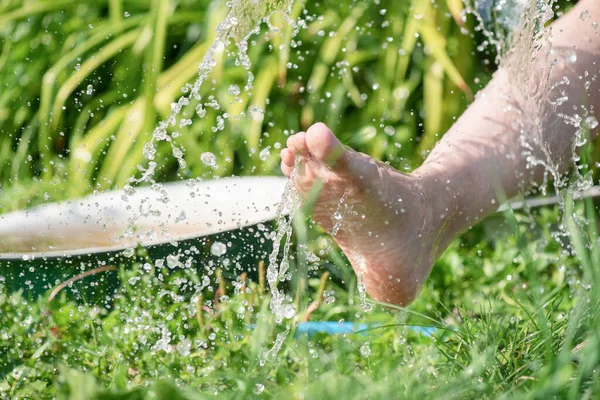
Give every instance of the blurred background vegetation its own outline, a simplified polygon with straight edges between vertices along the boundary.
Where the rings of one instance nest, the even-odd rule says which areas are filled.
[[[228,53],[233,47],[217,53],[217,65],[202,90],[203,104],[216,99],[221,106],[217,111],[208,105],[205,119],[194,115],[197,102],[183,108],[182,119],[193,119],[193,124],[170,130],[175,145],[183,149],[187,167],[181,170],[168,142],[159,144],[156,159],[159,165],[155,178],[162,181],[193,177],[278,174],[279,152],[289,134],[302,130],[317,121],[327,122],[346,144],[406,171],[415,167],[471,100],[473,92],[485,84],[493,67],[490,54],[476,50],[477,43],[461,18],[461,0],[420,1],[295,1],[292,14],[302,20],[297,36],[278,14],[271,18],[270,28],[263,24],[261,33],[250,37],[249,53],[255,82],[253,90],[233,96],[228,89],[232,84],[244,88],[247,74]],[[182,87],[195,80],[199,64],[214,39],[216,27],[227,13],[226,1],[160,0],[117,0],[101,1],[45,0],[25,1],[3,0],[0,9],[0,212],[123,186],[128,177],[138,172],[137,165],[144,164],[143,149],[157,123],[169,115],[172,104],[182,95]],[[218,170],[203,165],[200,154],[211,151],[218,159]],[[217,118],[223,118],[225,125],[218,129]]]

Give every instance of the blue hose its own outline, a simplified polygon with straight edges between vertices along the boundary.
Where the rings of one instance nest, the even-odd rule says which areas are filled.
[[[330,335],[338,335],[355,333],[368,334],[368,329],[377,328],[377,325],[371,325],[348,322],[322,321],[320,322],[309,322],[299,323],[296,329],[296,335],[299,336],[303,335],[312,336],[316,334],[322,333]],[[436,332],[436,328],[431,327],[409,326],[408,328],[427,337],[431,336]]]

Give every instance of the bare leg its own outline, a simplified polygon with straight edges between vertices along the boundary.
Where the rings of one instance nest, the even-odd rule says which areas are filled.
[[[363,276],[367,290],[374,299],[400,304],[411,302],[429,274],[434,261],[457,235],[496,209],[503,195],[511,197],[529,185],[542,180],[546,170],[556,171],[556,176],[572,167],[573,142],[578,128],[568,124],[560,114],[586,116],[579,106],[585,104],[589,114],[599,118],[593,105],[600,105],[600,80],[597,76],[600,64],[600,40],[591,22],[600,20],[600,5],[594,0],[584,0],[552,26],[554,54],[547,55],[549,47],[537,50],[537,61],[527,56],[521,58],[534,65],[519,65],[517,53],[512,62],[497,72],[489,85],[479,93],[476,100],[438,144],[422,166],[410,174],[403,174],[366,156],[343,146],[326,126],[318,123],[305,132],[289,137],[288,148],[282,151],[282,171],[289,177],[297,156],[302,156],[296,183],[299,192],[307,194],[316,179],[323,181],[324,186],[312,216],[326,229],[331,230],[336,223],[335,212],[342,210],[342,222],[335,238],[358,274]],[[577,62],[571,63],[564,61],[573,50],[577,55]],[[569,83],[550,90],[555,83],[563,81],[565,76]],[[583,22],[579,17],[583,11],[588,11],[589,19]],[[541,160],[545,166],[532,166],[531,160]],[[549,68],[555,58],[559,60],[553,68]],[[523,137],[529,150],[524,152]]]
[[[547,48],[537,51],[537,59],[530,64],[508,60],[506,68],[501,68],[475,101],[440,141],[425,162],[415,173],[431,177],[446,189],[446,203],[453,205],[458,216],[452,221],[453,231],[462,231],[498,207],[498,193],[511,197],[532,183],[540,183],[545,173],[556,172],[555,179],[573,166],[573,141],[578,127],[569,124],[564,120],[577,114],[584,119],[584,111],[597,118],[600,101],[600,40],[591,22],[600,20],[600,3],[593,1],[582,1],[569,13],[552,25],[552,54],[546,57]],[[579,18],[583,11],[588,11],[589,18],[586,22]],[[568,63],[566,59],[575,55],[578,61]],[[567,78],[570,84],[555,85]],[[523,141],[531,149],[525,152]],[[542,161],[543,166],[530,165]]]

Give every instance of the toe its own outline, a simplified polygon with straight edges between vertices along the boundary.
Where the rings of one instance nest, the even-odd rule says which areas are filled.
[[[305,139],[307,148],[310,154],[315,158],[331,166],[333,166],[343,153],[344,153],[345,149],[341,142],[337,139],[332,131],[323,123],[316,123],[307,130]]]
[[[295,158],[294,154],[290,150],[286,148],[281,151],[280,156],[282,160],[283,164],[287,165],[288,167],[292,167],[294,166]]]
[[[293,172],[293,167],[288,166],[283,160],[281,163],[281,168],[282,172],[286,177],[291,178],[292,170]]]
[[[301,132],[289,137],[287,141],[287,146],[290,151],[294,154],[299,154],[303,155],[308,153],[308,150],[306,140],[306,134],[303,132]]]

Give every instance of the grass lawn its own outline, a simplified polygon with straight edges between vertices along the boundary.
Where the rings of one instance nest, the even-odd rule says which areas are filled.
[[[372,311],[363,312],[351,281],[324,279],[325,285],[319,288],[323,270],[339,271],[336,265],[323,266],[324,260],[338,258],[333,254],[307,265],[312,271],[307,292],[289,291],[302,304],[322,298],[318,307],[308,316],[310,321],[353,321],[365,325],[359,332],[340,335],[298,335],[291,320],[278,325],[268,307],[268,294],[257,281],[214,279],[215,286],[205,288],[198,297],[197,287],[203,283],[195,268],[176,270],[151,266],[154,271],[147,271],[140,262],[120,269],[121,284],[113,300],[92,304],[70,300],[66,289],[48,303],[46,296],[34,301],[4,290],[0,296],[0,325],[2,362],[0,391],[7,397],[22,398],[117,399],[122,398],[252,398],[259,395],[268,398],[528,398],[596,398],[599,393],[597,371],[599,361],[597,289],[593,284],[598,268],[598,250],[583,248],[583,261],[562,250],[550,237],[558,212],[545,208],[531,215],[507,214],[485,222],[456,241],[437,264],[425,290],[417,302],[407,309],[395,309],[375,304]],[[317,252],[323,239],[317,235],[303,244]],[[414,330],[414,326],[436,327],[432,336]],[[73,284],[72,289],[91,291],[85,279]],[[289,329],[277,352],[272,350],[277,337]],[[588,233],[573,237],[583,240]]]

